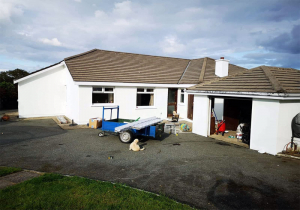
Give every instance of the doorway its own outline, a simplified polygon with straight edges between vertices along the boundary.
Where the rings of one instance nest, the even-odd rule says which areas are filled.
[[[193,120],[193,115],[194,101],[194,95],[189,94],[188,97],[188,106],[187,115],[188,119]]]
[[[240,123],[246,123],[250,124],[251,122],[252,103],[252,99],[242,99],[244,100],[238,99],[225,99],[224,102],[224,119],[226,122],[226,129],[235,131]]]
[[[173,111],[176,111],[177,113],[177,95],[178,89],[176,88],[169,88],[168,91],[168,101],[167,112],[167,116],[170,117],[173,115]]]
[[[248,98],[235,98],[223,97],[223,116],[218,121],[214,120],[217,113],[211,110],[216,108],[216,98],[212,97],[211,100],[212,101],[211,105],[210,130],[210,137],[219,140],[245,147],[249,149],[250,139],[251,122],[252,108],[252,99]],[[219,121],[222,119],[225,121],[225,127],[226,131],[223,135],[215,133],[218,128],[222,122]],[[243,139],[237,137],[237,133],[242,133],[237,131],[240,123],[244,123],[246,128],[243,132]]]

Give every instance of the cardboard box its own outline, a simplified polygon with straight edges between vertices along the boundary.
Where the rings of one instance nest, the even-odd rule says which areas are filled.
[[[92,128],[96,129],[100,127],[102,127],[102,119],[100,118],[92,118],[90,119],[89,120],[89,127]]]

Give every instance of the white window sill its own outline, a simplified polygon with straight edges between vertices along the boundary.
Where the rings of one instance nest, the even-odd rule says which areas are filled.
[[[116,106],[116,104],[110,103],[101,103],[97,104],[92,104],[91,107],[97,107],[110,106]]]
[[[158,109],[156,107],[152,106],[140,106],[135,108],[137,109],[135,110],[146,109]]]
[[[178,103],[179,106],[184,106],[186,104],[184,103]]]

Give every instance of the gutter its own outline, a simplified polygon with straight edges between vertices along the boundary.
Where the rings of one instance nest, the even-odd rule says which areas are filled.
[[[252,92],[243,92],[217,91],[199,91],[187,90],[187,93],[190,94],[198,95],[215,96],[228,96],[235,97],[254,98],[263,98],[268,99],[287,100],[300,100],[300,94],[296,94],[278,93],[272,93]]]

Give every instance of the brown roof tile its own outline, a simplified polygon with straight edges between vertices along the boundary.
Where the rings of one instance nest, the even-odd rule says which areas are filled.
[[[219,78],[219,77],[215,75],[215,60],[211,58],[199,58],[201,59],[197,59],[191,60],[191,63],[188,68],[180,82],[180,84],[197,84],[201,82],[200,77],[201,71],[205,70],[205,72],[203,78],[203,82],[211,81],[211,80]],[[245,68],[231,64],[229,64],[228,74],[231,75],[241,72],[243,72],[247,70]],[[204,59],[206,59],[205,67],[204,65],[203,67]]]
[[[245,71],[247,72],[238,73],[230,76],[209,81],[189,88],[189,90],[199,91],[203,91],[232,92],[253,92],[276,93],[300,93],[300,71],[295,69],[281,68],[275,67],[261,66]]]
[[[215,70],[215,60],[210,58],[203,58],[190,60],[186,59],[175,58],[156,56],[137,54],[120,52],[108,51],[95,49],[84,53],[69,57],[64,59],[67,66],[75,82],[76,81],[103,82],[143,83],[180,84],[198,84],[201,72],[203,68],[203,61],[206,59],[207,61],[204,66],[206,70],[203,79],[204,82],[212,79],[219,78],[214,74]],[[229,75],[246,70],[247,69],[230,64],[229,67]]]
[[[104,82],[142,83],[152,83],[173,84],[177,84],[190,60],[186,59],[172,58],[128,53],[108,51],[95,49],[86,53],[66,58],[65,61],[72,76],[75,81]]]

